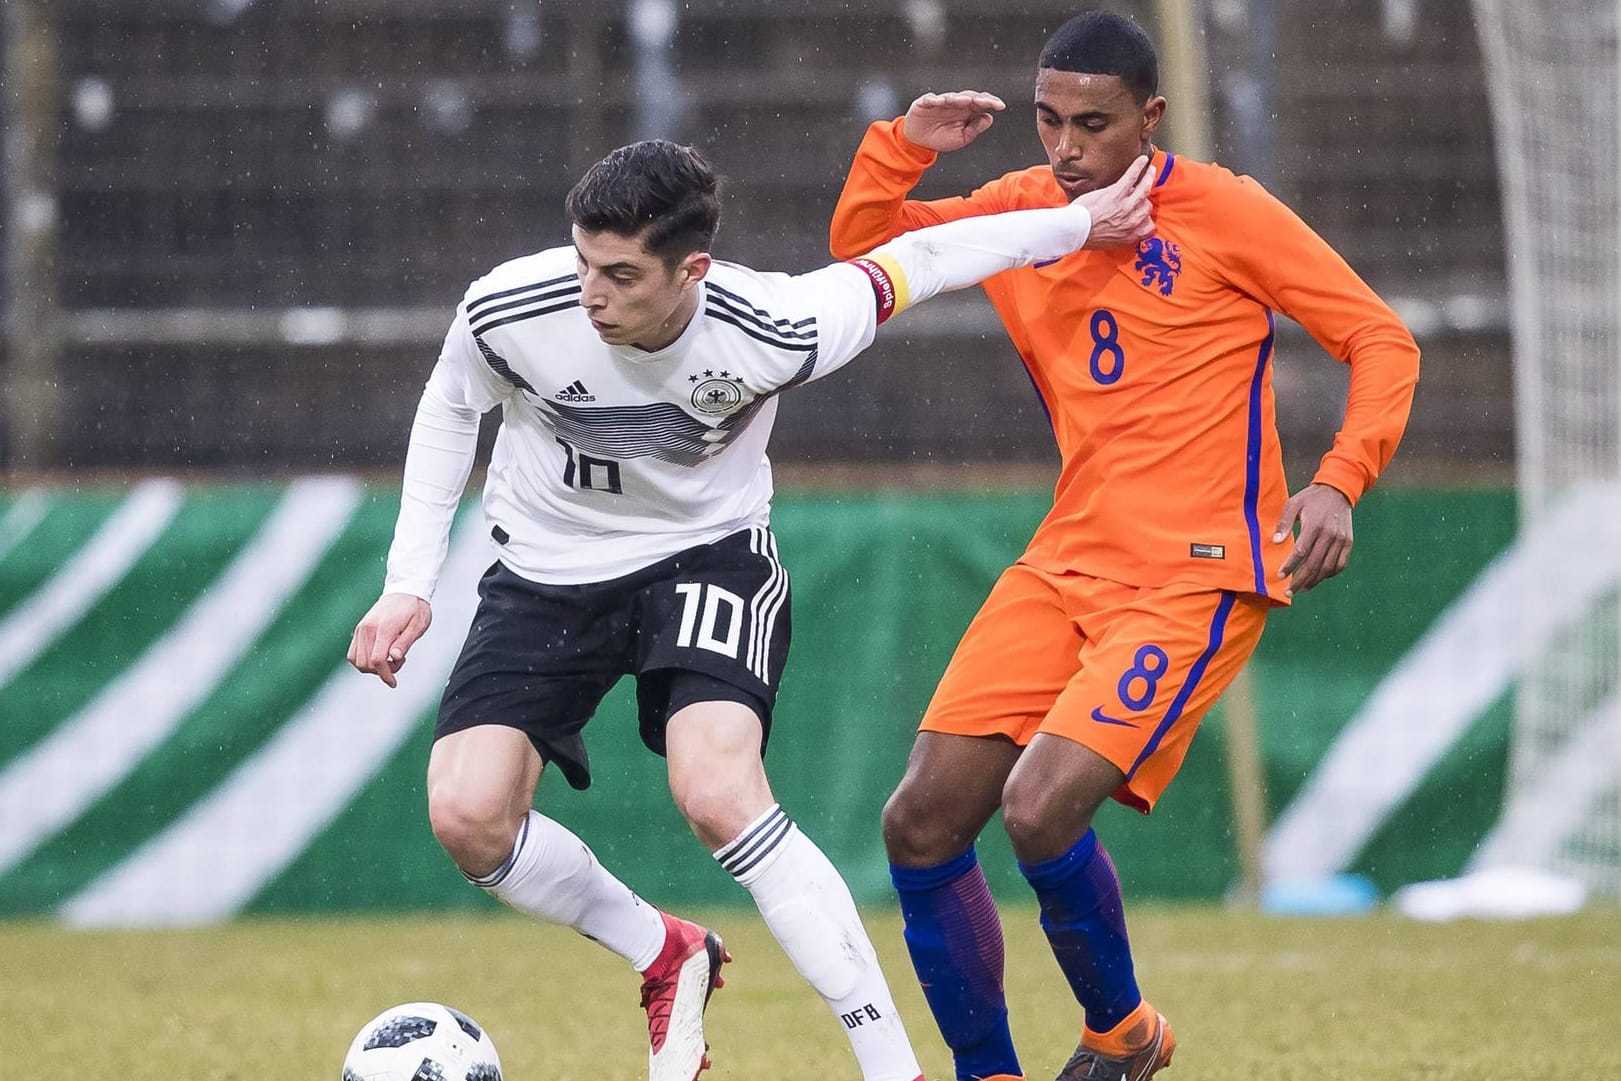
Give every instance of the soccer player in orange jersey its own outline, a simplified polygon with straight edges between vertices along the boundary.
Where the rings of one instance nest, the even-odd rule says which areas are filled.
[[[997,275],[982,282],[1045,404],[1063,460],[1052,507],[1020,559],[1004,573],[962,639],[921,724],[905,774],[884,810],[883,831],[915,968],[961,1079],[1021,1078],[1002,991],[1003,933],[973,843],[999,807],[1022,871],[1038,897],[1043,929],[1084,1013],[1080,1043],[1059,1081],[1142,1081],[1169,1064],[1175,1044],[1169,1025],[1138,991],[1114,865],[1091,827],[1095,811],[1109,796],[1147,813],[1180,766],[1197,725],[1257,646],[1268,611],[1344,569],[1352,541],[1352,507],[1388,463],[1405,426],[1418,369],[1418,348],[1397,317],[1319,236],[1253,180],[1154,148],[1153,137],[1165,110],[1152,42],[1122,16],[1094,11],[1069,20],[1043,47],[1035,79],[1035,122],[1048,164],[1007,173],[964,197],[922,202],[905,198],[939,153],[963,149],[990,125],[1003,102],[988,93],[923,94],[900,119],[872,124],[861,144],[831,224],[832,252],[843,258],[918,226],[1017,208],[1059,205],[1116,180],[1140,153],[1152,155],[1155,234],[1132,250],[1087,251]],[[1289,496],[1275,424],[1272,365],[1276,313],[1295,319],[1351,370],[1344,424],[1310,484]]]

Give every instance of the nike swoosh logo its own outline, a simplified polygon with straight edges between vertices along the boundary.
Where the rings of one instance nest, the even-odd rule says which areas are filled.
[[[1107,715],[1102,712],[1101,707],[1093,709],[1091,716],[1095,721],[1106,724],[1125,727],[1138,727],[1138,723],[1133,721],[1115,718]]]

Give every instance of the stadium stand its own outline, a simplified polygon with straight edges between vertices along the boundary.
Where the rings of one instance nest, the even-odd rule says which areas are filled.
[[[756,265],[803,270],[826,259],[825,223],[862,126],[926,90],[979,86],[1007,97],[1011,111],[972,152],[946,158],[926,179],[922,195],[952,194],[1040,154],[1023,110],[1038,43],[1078,5],[1044,0],[997,6],[956,0],[693,0],[571,5],[479,0],[449,6],[422,0],[84,0],[57,8],[62,100],[60,302],[70,319],[62,372],[62,466],[308,470],[397,464],[417,392],[450,311],[466,283],[495,262],[562,238],[561,197],[580,168],[649,128],[703,146],[731,182],[719,254]],[[1397,478],[1443,460],[1473,471],[1498,471],[1511,454],[1511,400],[1496,181],[1480,59],[1467,0],[1425,0],[1423,17],[1403,24],[1381,0],[1330,0],[1314,5],[1276,5],[1275,160],[1256,172],[1325,234],[1415,326],[1429,363]],[[777,429],[778,461],[1048,463],[1050,442],[1038,403],[988,308],[976,296],[897,323],[882,354],[800,395]],[[1305,462],[1325,448],[1344,377],[1297,331],[1281,348],[1277,380],[1285,442]],[[1248,169],[1232,132],[1242,103],[1214,28],[1212,93],[1218,160]],[[1125,5],[1152,29],[1156,4]]]

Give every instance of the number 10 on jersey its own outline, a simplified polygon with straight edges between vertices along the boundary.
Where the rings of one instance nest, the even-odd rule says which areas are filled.
[[[605,491],[614,494],[623,494],[619,462],[576,452],[573,446],[559,437],[555,441],[563,448],[565,460],[562,479],[565,486],[572,489]]]
[[[681,583],[673,588],[683,599],[683,608],[677,643],[681,647],[706,649],[735,659],[738,655],[744,603],[743,598],[713,583]],[[724,634],[719,632],[722,620],[726,623]]]

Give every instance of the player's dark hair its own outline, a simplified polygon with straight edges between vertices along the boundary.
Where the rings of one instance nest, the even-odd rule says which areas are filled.
[[[1057,29],[1042,48],[1038,67],[1070,72],[1118,76],[1139,103],[1147,101],[1158,90],[1158,66],[1155,48],[1146,33],[1130,19],[1110,11],[1090,11],[1073,17]]]
[[[572,223],[589,232],[608,232],[627,237],[641,237],[644,247],[671,265],[692,252],[710,250],[720,219],[719,178],[698,150],[666,140],[647,140],[620,147],[592,166],[567,194],[564,206]]]

